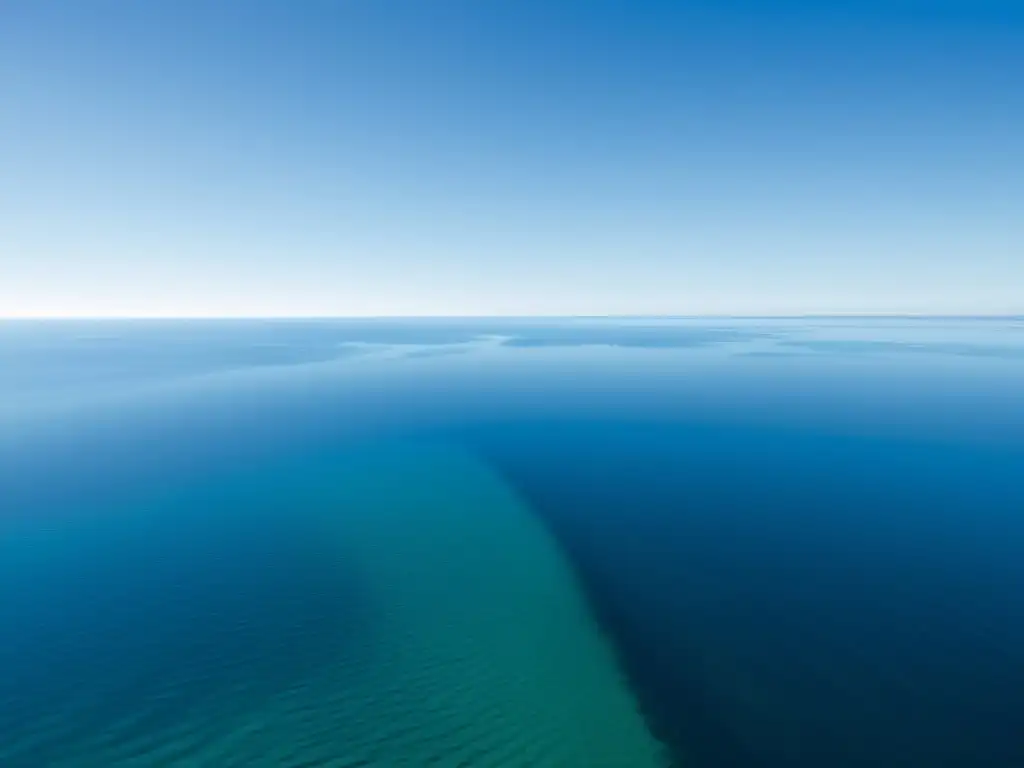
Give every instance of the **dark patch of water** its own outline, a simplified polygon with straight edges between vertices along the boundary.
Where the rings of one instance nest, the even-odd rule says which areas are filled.
[[[1024,492],[1017,478],[1024,461],[1020,448],[990,448],[906,439],[853,437],[796,429],[594,422],[498,425],[478,432],[474,438],[545,519],[575,563],[638,691],[656,734],[672,746],[682,764],[694,766],[782,766],[1010,768],[1024,764],[1024,604],[1018,599],[1024,592]]]

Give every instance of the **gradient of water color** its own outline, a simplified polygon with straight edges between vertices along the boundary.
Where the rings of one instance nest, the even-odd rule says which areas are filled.
[[[1015,766],[1024,758],[1019,695],[1024,680],[1024,557],[1020,468],[1024,463],[1024,325],[1020,318],[673,319],[669,318],[189,322],[9,322],[0,327],[5,358],[0,437],[0,668],[4,766],[325,765],[610,766],[674,764],[697,766]]]

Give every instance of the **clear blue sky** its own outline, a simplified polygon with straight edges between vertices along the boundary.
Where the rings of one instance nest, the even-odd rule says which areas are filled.
[[[562,0],[6,0],[0,11],[0,315],[226,315],[954,313],[1024,313],[1024,3],[988,0],[877,2]]]

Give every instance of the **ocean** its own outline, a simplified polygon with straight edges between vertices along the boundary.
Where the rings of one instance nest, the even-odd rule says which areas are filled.
[[[1024,318],[663,318],[99,321],[2,321],[0,338],[0,765],[4,768],[419,766],[595,768],[776,766],[1021,768],[1024,750]]]

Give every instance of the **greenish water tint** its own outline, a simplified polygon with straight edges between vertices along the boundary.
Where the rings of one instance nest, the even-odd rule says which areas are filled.
[[[99,768],[110,766],[449,766],[567,765],[647,768],[666,764],[661,747],[650,735],[610,648],[586,604],[573,572],[543,525],[486,464],[463,448],[439,445],[384,442],[256,472],[231,472],[207,487],[177,489],[170,499],[144,495],[128,508],[82,510],[58,526],[26,521],[7,531],[0,560],[4,679],[0,683],[0,765]]]
[[[13,323],[0,328],[0,766],[7,768],[459,766],[477,768],[679,765],[696,768],[1018,768],[1024,764],[1024,484],[1024,319],[552,319],[504,320]]]
[[[1024,448],[887,436],[853,436],[805,428],[592,420],[493,425],[475,430],[475,439],[549,525],[580,572],[602,623],[609,628],[654,731],[688,764],[704,766],[1024,766],[1024,662],[1024,517]]]

